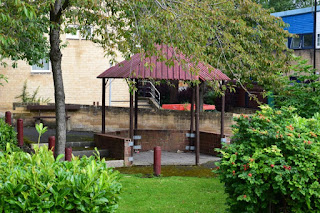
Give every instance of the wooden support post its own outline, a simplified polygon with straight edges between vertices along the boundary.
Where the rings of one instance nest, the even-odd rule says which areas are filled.
[[[106,102],[105,98],[106,88],[106,82],[104,77],[102,80],[102,132],[104,135],[105,131],[105,118],[106,120],[105,109],[106,103],[104,102]],[[97,101],[97,105],[98,107],[98,103]]]
[[[134,119],[134,135],[137,135],[138,125],[138,91],[139,93],[138,89],[138,85],[139,81],[137,79],[136,82],[136,88],[137,90],[135,92],[135,108],[134,106],[135,111],[133,112],[135,112]],[[136,141],[134,141],[134,144],[136,144]]]
[[[221,113],[221,139],[224,138],[224,131],[225,115],[225,97],[226,93],[225,92],[222,96],[222,100]],[[224,82],[224,80],[222,83],[223,86]]]
[[[195,100],[194,102],[195,96],[195,90],[192,86],[192,90],[191,105],[191,114],[190,129],[190,134],[191,134],[193,134],[194,130],[194,104]],[[189,137],[190,142],[189,144],[190,146],[194,146],[194,138],[191,137],[191,135],[190,135],[190,139]]]
[[[130,92],[130,110],[129,117],[130,115],[129,128],[129,137],[133,142],[134,128],[134,122],[133,118],[134,114],[133,109],[134,111],[133,106],[133,94],[134,93]]]
[[[196,88],[196,105],[195,118],[195,122],[196,138],[196,165],[199,165],[200,147],[200,142],[199,121],[200,106],[199,95],[199,86],[197,83]]]

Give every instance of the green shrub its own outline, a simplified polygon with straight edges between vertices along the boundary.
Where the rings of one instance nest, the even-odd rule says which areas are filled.
[[[0,153],[0,212],[114,212],[117,208],[118,196],[121,186],[118,182],[118,172],[113,172],[111,168],[107,168],[104,160],[98,160],[93,157],[74,158],[71,162],[58,160],[63,156],[59,156],[55,161],[52,151],[48,151],[47,147],[43,146],[33,155],[22,152],[4,152]]]
[[[9,143],[13,146],[17,146],[17,143],[16,132],[15,132],[13,127],[5,123],[6,122],[2,119],[0,119],[0,150],[5,150],[7,142],[8,143]]]
[[[261,111],[250,117],[243,115],[236,119],[237,123],[234,129],[233,143],[225,146],[220,150],[222,157],[217,173],[220,174],[220,180],[225,183],[225,190],[228,195],[227,201],[232,212],[312,212],[319,211],[320,207],[320,186],[319,182],[320,172],[320,144],[319,140],[320,134],[320,114],[315,114],[313,118],[309,119],[303,118],[296,115],[293,108],[282,108],[279,110],[274,110],[268,107],[264,106]]]
[[[320,85],[319,76],[312,67],[312,65],[309,65],[307,60],[301,60],[301,57],[297,57],[296,60],[297,64],[292,65],[292,71],[290,76],[295,78],[297,80],[290,80],[288,76],[280,76],[279,78],[282,82],[282,86],[279,90],[273,97],[275,98],[275,106],[279,108],[283,106],[287,107],[292,106],[297,109],[296,113],[303,117],[310,118],[315,114],[313,113],[319,112],[320,104]]]

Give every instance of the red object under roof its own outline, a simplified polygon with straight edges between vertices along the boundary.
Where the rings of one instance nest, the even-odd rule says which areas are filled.
[[[156,55],[148,58],[142,58],[140,52],[131,57],[130,60],[125,60],[101,73],[97,78],[127,78],[138,79],[177,80],[200,80],[204,81],[219,80],[229,80],[231,79],[219,70],[212,67],[201,62],[196,66],[198,71],[198,75],[192,75],[189,70],[190,68],[194,66],[191,62],[183,66],[178,61],[174,59],[174,66],[167,66],[165,61],[158,61]],[[165,45],[157,46],[157,48],[162,51],[163,55],[169,59],[173,59],[174,55],[174,49]],[[182,54],[179,54],[177,58],[187,61],[186,57]],[[145,64],[153,64],[152,70],[148,67],[145,66]]]

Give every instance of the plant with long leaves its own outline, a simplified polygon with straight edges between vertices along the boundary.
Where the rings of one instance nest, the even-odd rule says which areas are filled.
[[[36,124],[35,127],[38,133],[38,146],[39,146],[42,134],[43,135],[46,131],[47,133],[47,127],[44,127],[43,123],[38,123],[40,124]]]

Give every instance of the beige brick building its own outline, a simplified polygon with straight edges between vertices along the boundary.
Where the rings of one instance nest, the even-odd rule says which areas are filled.
[[[90,105],[94,102],[102,104],[101,96],[102,90],[101,79],[96,78],[98,75],[110,67],[109,59],[104,56],[103,49],[90,41],[83,39],[78,35],[62,35],[63,41],[68,43],[68,46],[62,50],[63,57],[62,62],[63,79],[64,83],[66,102],[68,104],[83,104]],[[52,71],[50,71],[51,67],[47,63],[40,71],[38,67],[28,65],[26,61],[18,61],[18,68],[15,69],[10,66],[6,67],[0,67],[0,73],[8,77],[8,83],[4,83],[4,86],[0,86],[0,114],[8,110],[12,110],[13,102],[21,102],[20,99],[15,98],[22,93],[24,83],[27,79],[27,91],[31,94],[40,86],[38,97],[51,99],[50,103],[54,103],[54,92]],[[128,106],[129,96],[128,87],[124,79],[114,79],[110,90],[109,83],[106,89],[106,99],[107,107],[109,104],[109,97],[111,97],[111,106]],[[118,58],[119,63],[122,58]],[[111,91],[111,96],[109,93]]]

